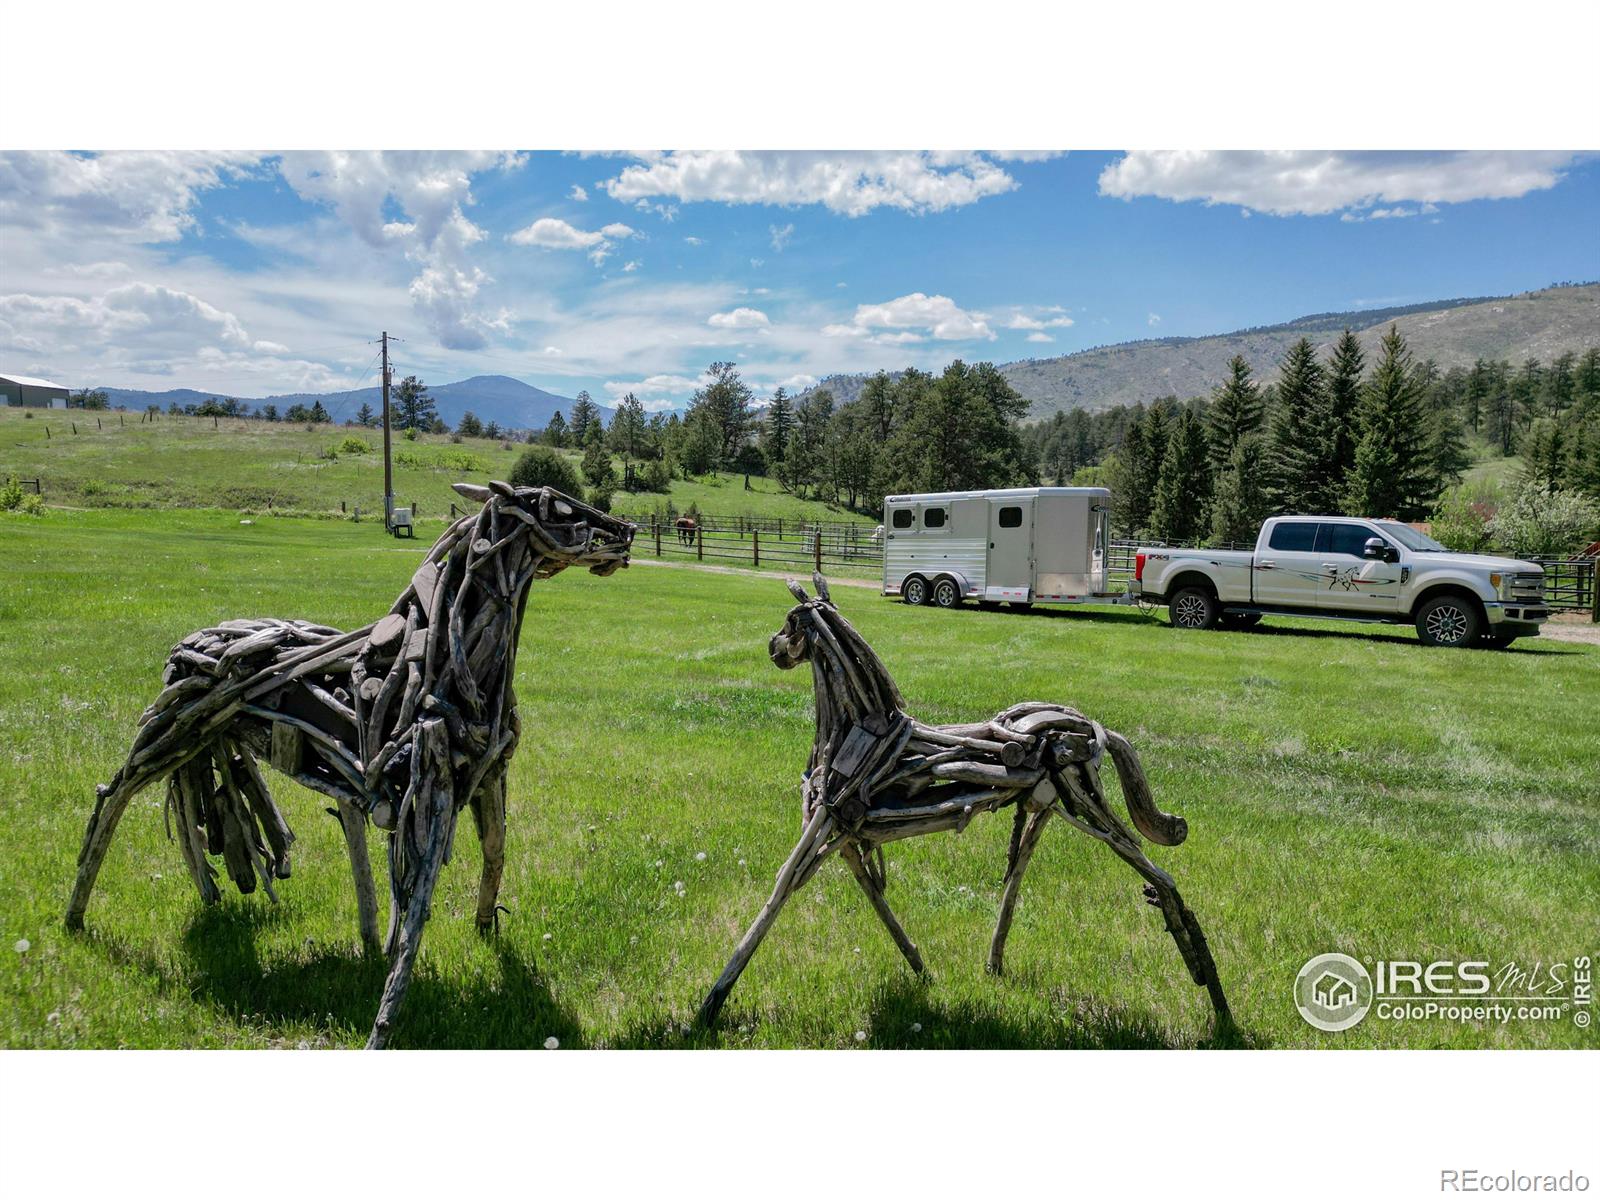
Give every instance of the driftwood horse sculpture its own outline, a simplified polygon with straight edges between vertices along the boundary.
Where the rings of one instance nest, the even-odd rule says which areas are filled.
[[[736,981],[784,905],[807,883],[831,853],[838,851],[913,970],[923,972],[922,957],[886,903],[885,843],[937,832],[964,829],[974,816],[1014,806],[1015,814],[999,913],[987,965],[998,974],[1025,868],[1052,813],[1105,844],[1144,879],[1146,900],[1159,909],[1195,983],[1206,988],[1220,1021],[1231,1017],[1204,934],[1169,876],[1144,856],[1137,838],[1109,807],[1098,773],[1103,757],[1109,752],[1134,824],[1148,840],[1171,847],[1185,840],[1186,822],[1157,808],[1134,750],[1123,736],[1063,705],[1033,701],[1016,704],[983,723],[942,726],[927,725],[906,714],[900,692],[877,655],[831,603],[825,579],[815,574],[815,600],[791,579],[787,585],[798,601],[768,645],[770,657],[781,670],[811,662],[817,729],[802,787],[802,834],[776,878],[774,889],[701,1006],[700,1021],[714,1023]]]
[[[386,617],[350,633],[297,620],[232,620],[182,639],[168,658],[162,692],[144,713],[129,758],[108,784],[101,786],[86,832],[65,923],[78,930],[110,841],[131,798],[148,785],[167,778],[166,815],[200,896],[208,905],[221,898],[210,856],[220,856],[229,876],[244,894],[289,877],[292,833],[270,794],[255,759],[332,798],[347,842],[363,943],[378,949],[376,906],[365,832],[367,820],[388,831],[391,909],[384,949],[393,959],[369,1046],[383,1046],[407,987],[439,871],[449,858],[458,811],[470,803],[484,851],[477,918],[480,930],[493,928],[503,863],[506,769],[521,733],[512,682],[528,587],[575,564],[605,576],[626,565],[634,527],[548,488],[516,488],[497,481],[487,488],[457,483],[455,490],[483,506],[458,520],[440,537]]]

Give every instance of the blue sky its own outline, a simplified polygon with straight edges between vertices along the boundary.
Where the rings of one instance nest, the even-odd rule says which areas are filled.
[[[710,153],[302,153],[277,155],[0,153],[0,369],[86,384],[162,389],[183,386],[250,396],[372,383],[373,338],[382,327],[399,336],[397,369],[440,383],[475,374],[508,374],[568,396],[584,387],[605,403],[631,390],[654,409],[685,403],[708,362],[733,359],[761,393],[842,371],[1047,356],[1141,337],[1209,334],[1316,312],[1526,290],[1556,281],[1600,278],[1600,161],[1558,152]]]

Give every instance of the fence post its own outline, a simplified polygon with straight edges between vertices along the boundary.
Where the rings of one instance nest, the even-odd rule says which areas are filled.
[[[1589,567],[1591,608],[1591,622],[1600,624],[1600,558],[1590,560]]]
[[[820,573],[822,568],[822,533],[820,524],[815,527],[814,534],[814,559],[816,572]]]
[[[760,559],[759,528],[752,530],[753,562],[753,566],[759,567]]]
[[[662,557],[660,521],[658,515],[652,515],[652,528],[655,550],[655,556],[659,558]]]
[[[705,531],[704,526],[696,524],[696,532],[697,558],[702,561],[704,556],[704,535]]]

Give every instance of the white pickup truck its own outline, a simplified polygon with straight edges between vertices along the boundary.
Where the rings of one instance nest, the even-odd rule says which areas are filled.
[[[1265,521],[1254,552],[1153,547],[1137,549],[1131,592],[1136,599],[1167,605],[1172,625],[1182,628],[1248,628],[1270,613],[1414,625],[1424,645],[1505,647],[1518,637],[1535,636],[1548,616],[1542,568],[1533,563],[1449,551],[1433,539],[1400,522],[1333,516],[1282,516]]]

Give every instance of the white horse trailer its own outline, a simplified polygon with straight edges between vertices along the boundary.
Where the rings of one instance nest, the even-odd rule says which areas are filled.
[[[1103,488],[1035,487],[1011,489],[890,496],[885,499],[883,595],[899,595],[909,603],[954,607],[966,599],[1017,604],[1125,603],[1125,593],[1111,593],[1107,577],[1110,492]]]

